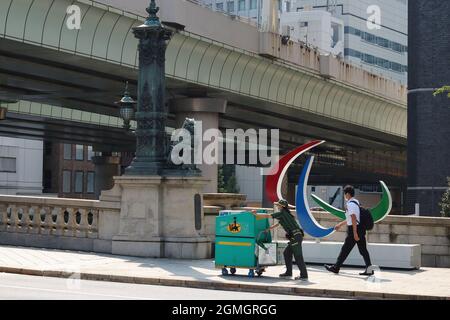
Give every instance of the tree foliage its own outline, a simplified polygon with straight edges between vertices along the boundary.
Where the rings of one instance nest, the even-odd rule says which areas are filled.
[[[436,96],[438,95],[447,93],[447,95],[450,99],[450,86],[444,86],[440,88],[435,91],[433,95]]]
[[[221,193],[239,193],[239,188],[237,184],[237,181],[235,173],[235,166],[233,165],[221,165],[220,167],[219,165],[218,180],[218,192]]]

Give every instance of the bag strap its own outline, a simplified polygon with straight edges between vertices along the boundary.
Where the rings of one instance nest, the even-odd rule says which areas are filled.
[[[357,205],[359,209],[360,213],[360,218],[361,216],[361,208],[360,204],[359,204],[354,200],[350,201],[349,202],[349,203],[353,203]],[[359,222],[357,218],[358,225],[359,223],[360,225],[360,220]]]
[[[349,202],[349,203],[353,203],[357,205],[359,208],[360,206],[360,204],[359,204],[354,200],[350,201]]]

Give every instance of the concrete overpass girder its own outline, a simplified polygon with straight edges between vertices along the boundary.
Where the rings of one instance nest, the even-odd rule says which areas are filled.
[[[137,64],[137,41],[131,32],[131,28],[140,24],[139,17],[100,5],[94,6],[79,2],[75,3],[81,8],[82,29],[69,30],[66,26],[67,9],[75,1],[63,0],[5,0],[0,2],[0,21],[6,21],[0,25],[0,36],[7,38],[25,42],[79,55],[103,60],[135,68]]]

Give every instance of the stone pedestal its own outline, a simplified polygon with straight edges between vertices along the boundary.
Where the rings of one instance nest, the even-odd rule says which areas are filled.
[[[119,233],[113,237],[112,252],[114,254],[150,257],[195,259],[211,258],[211,243],[206,237],[202,236],[203,227],[197,231],[195,227],[195,195],[200,193],[208,181],[198,177],[171,177],[149,176],[123,176],[114,178],[116,187],[109,192],[102,193],[102,199],[112,195],[120,197],[121,207]],[[203,218],[203,207],[200,202],[199,211]]]
[[[193,118],[197,121],[202,121],[202,134],[209,129],[219,129],[219,113],[225,113],[226,109],[227,101],[222,99],[210,98],[182,98],[180,99],[174,99],[170,101],[170,111],[176,114],[176,126],[180,129],[186,118]],[[202,176],[209,179],[209,183],[204,187],[203,192],[208,193],[217,193],[218,175],[218,164],[201,164],[197,166],[202,171]],[[204,143],[202,153],[204,148],[210,143]]]

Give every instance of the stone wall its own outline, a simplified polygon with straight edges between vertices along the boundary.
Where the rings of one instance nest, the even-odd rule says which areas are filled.
[[[374,243],[416,244],[420,244],[422,253],[422,267],[450,267],[450,218],[416,217],[418,216],[388,216],[385,220],[376,224],[373,230],[368,233],[368,241]],[[210,239],[214,242],[215,224],[215,216],[219,213],[220,207],[205,207],[205,230]],[[337,224],[339,220],[330,214],[321,212],[312,212],[319,223],[325,227],[330,227]],[[345,227],[340,231],[321,241],[343,241],[345,238]],[[282,229],[278,228],[273,240],[284,240],[284,233]],[[314,240],[314,238],[306,235],[305,240]]]

